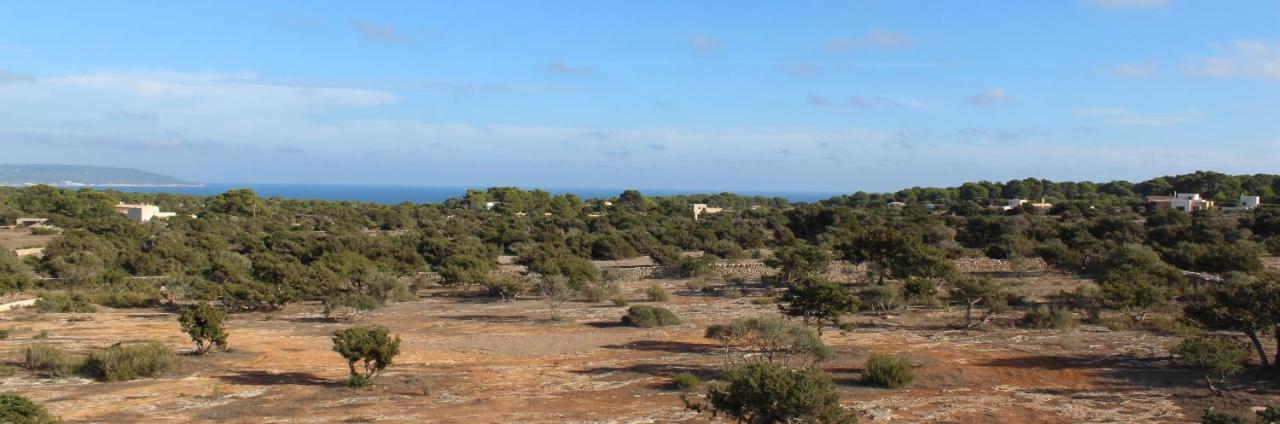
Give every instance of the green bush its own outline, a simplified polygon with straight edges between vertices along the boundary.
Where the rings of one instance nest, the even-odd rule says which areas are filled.
[[[397,336],[391,339],[388,328],[381,326],[372,325],[353,327],[336,331],[332,338],[333,350],[341,355],[349,366],[350,379],[346,382],[353,387],[364,387],[379,373],[392,363],[394,357],[398,356],[401,339]],[[357,369],[358,363],[362,366],[362,371]]]
[[[672,296],[664,287],[658,284],[654,284],[644,290],[647,299],[652,302],[665,302],[671,300]]]
[[[26,368],[51,377],[64,377],[73,375],[80,364],[58,347],[47,343],[37,343],[25,348],[23,364]]]
[[[707,392],[708,405],[690,405],[692,409],[700,410],[707,409],[717,415],[724,414],[744,423],[793,423],[851,424],[857,422],[857,415],[844,410],[840,403],[839,395],[828,377],[813,367],[794,369],[767,362],[760,362],[734,367],[726,370],[723,377],[727,384],[712,385]]]
[[[1246,424],[1245,420],[1241,417],[1234,415],[1215,411],[1212,409],[1206,409],[1200,421],[1201,424]]]
[[[224,326],[227,315],[224,310],[212,306],[204,301],[196,305],[185,307],[177,319],[181,327],[197,345],[196,354],[203,354],[216,345],[220,349],[225,350],[228,336]]]
[[[1224,382],[1227,377],[1237,374],[1243,370],[1241,363],[1247,354],[1246,349],[1236,341],[1221,337],[1193,337],[1185,339],[1170,351],[1180,357],[1180,362],[1192,366],[1203,369],[1206,374],[1205,379],[1209,389],[1216,394],[1220,391],[1214,384],[1214,378]]]
[[[644,305],[636,305],[629,308],[626,316],[622,317],[622,324],[637,327],[648,328],[675,325],[680,324],[680,320],[674,313],[669,310],[664,308]]]
[[[12,366],[6,365],[0,365],[0,377],[9,377],[15,375],[17,372],[17,368]]]
[[[34,307],[41,312],[66,313],[91,313],[97,311],[97,307],[91,303],[88,297],[82,293],[78,292],[47,292],[42,294],[39,299],[35,302]]]
[[[44,407],[36,403],[21,395],[14,393],[5,393],[0,395],[0,423],[27,424],[49,424],[61,422],[58,418],[50,415]]]
[[[886,388],[901,388],[910,384],[915,380],[910,362],[904,358],[882,354],[872,354],[865,363],[865,370],[862,378],[864,382]]]
[[[699,277],[688,280],[685,285],[690,291],[699,292],[707,290],[709,286],[707,279],[702,277]]]
[[[175,369],[178,363],[178,358],[173,349],[157,342],[146,342],[134,344],[127,344],[118,343],[108,348],[90,353],[84,364],[84,373],[101,381],[128,381],[146,377],[154,377]]]
[[[696,392],[701,389],[701,380],[696,376],[687,372],[682,372],[673,376],[672,385],[681,392],[687,393]]]
[[[720,290],[722,296],[729,299],[733,299],[742,298],[743,294],[741,289],[737,287],[727,287]]]
[[[610,300],[614,306],[622,307],[629,305],[630,302],[625,296],[619,295],[610,299]]]
[[[510,274],[502,273],[492,273],[485,276],[482,283],[490,295],[499,297],[503,300],[512,300],[527,291],[528,287],[519,277]]]
[[[1026,311],[1023,317],[1017,322],[1017,326],[1022,328],[1039,329],[1060,329],[1073,328],[1079,323],[1074,313],[1061,309],[1043,306],[1039,306]]]
[[[0,329],[0,340],[6,339],[9,337],[11,329]]]

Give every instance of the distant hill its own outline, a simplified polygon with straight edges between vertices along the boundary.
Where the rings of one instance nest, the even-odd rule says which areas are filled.
[[[200,186],[200,185],[170,176],[135,169],[76,165],[16,165],[0,164],[0,185],[17,186],[37,184],[46,184],[58,186]]]

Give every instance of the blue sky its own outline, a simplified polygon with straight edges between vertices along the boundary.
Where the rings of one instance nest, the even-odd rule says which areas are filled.
[[[66,163],[136,167],[200,181],[441,185],[850,191],[1033,177],[1067,180],[1139,179],[1200,169],[1236,173],[1280,172],[1280,1],[1174,0],[928,1],[859,0],[822,2],[667,1],[265,2],[0,2],[0,163]]]

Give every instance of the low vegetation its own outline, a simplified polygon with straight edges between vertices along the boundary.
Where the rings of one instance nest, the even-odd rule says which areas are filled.
[[[643,305],[635,305],[628,308],[627,314],[621,320],[623,325],[645,328],[661,327],[666,326],[679,325],[680,321],[677,315],[665,308]]]
[[[225,311],[214,307],[204,302],[198,304],[185,307],[177,319],[183,331],[187,333],[196,344],[196,354],[203,354],[213,347],[226,350],[228,335],[224,327],[227,315]]]
[[[690,409],[709,412],[714,416],[724,415],[741,423],[795,423],[848,424],[857,422],[857,414],[843,409],[833,384],[826,375],[812,367],[794,369],[768,362],[735,366],[724,371],[720,382],[708,386],[705,402],[690,403]]]
[[[394,358],[399,355],[401,340],[398,336],[391,338],[388,328],[380,326],[358,326],[336,331],[332,338],[333,350],[346,360],[350,374],[347,384],[352,387],[363,387],[371,383],[372,379],[391,365]]]
[[[881,387],[893,389],[905,387],[911,384],[915,379],[911,363],[905,358],[877,353],[869,356],[865,363],[862,379],[864,383]]]
[[[143,342],[145,343],[127,344],[118,343],[108,348],[91,352],[85,360],[83,366],[83,373],[99,380],[109,382],[134,380],[140,378],[155,377],[176,369],[179,361],[173,349],[156,342]]]
[[[58,418],[50,414],[44,407],[17,393],[0,393],[0,423],[27,424],[54,424],[60,422]]]

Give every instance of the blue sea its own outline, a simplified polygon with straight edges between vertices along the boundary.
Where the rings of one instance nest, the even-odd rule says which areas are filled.
[[[391,204],[406,202],[419,203],[438,203],[450,198],[462,198],[468,188],[483,189],[487,187],[439,186],[354,185],[296,184],[264,183],[208,183],[201,187],[100,187],[106,189],[131,192],[170,193],[204,196],[219,194],[233,189],[248,188],[254,190],[260,197],[272,197],[341,201],[355,201]],[[793,202],[813,202],[826,199],[841,193],[798,191],[766,191],[736,190],[731,192],[741,195],[754,195],[785,198]],[[553,194],[572,193],[584,199],[615,197],[625,189],[576,188],[541,188]],[[640,190],[644,195],[655,196],[706,193],[711,194],[724,192],[724,190],[655,190]]]

